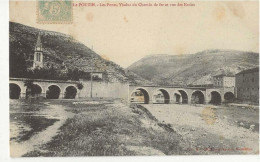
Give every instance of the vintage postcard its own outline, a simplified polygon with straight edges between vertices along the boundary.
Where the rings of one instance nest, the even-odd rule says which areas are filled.
[[[22,1],[10,0],[9,5],[9,73],[10,157],[17,157],[127,156],[210,155],[259,155],[259,150],[259,1],[253,1],[114,1],[106,0],[102,1],[52,0]]]

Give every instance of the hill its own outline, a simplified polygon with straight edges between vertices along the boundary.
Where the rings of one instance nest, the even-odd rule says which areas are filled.
[[[140,82],[146,81],[140,77],[130,77],[134,74],[129,73],[127,74],[125,70],[117,64],[111,61],[107,60],[103,58],[88,47],[74,39],[69,35],[57,32],[38,29],[17,23],[11,22],[9,24],[9,38],[10,60],[10,77],[29,77],[25,75],[25,71],[32,67],[34,51],[35,46],[37,38],[40,33],[44,56],[48,56],[48,59],[43,60],[51,67],[55,67],[56,71],[62,70],[66,72],[66,71],[76,69],[80,71],[87,72],[91,72],[91,57],[93,60],[93,71],[98,72],[102,72],[106,76],[105,80],[109,82],[119,81],[120,82],[129,82],[133,84],[137,84]]]
[[[212,84],[212,76],[227,73],[231,74],[235,74],[245,69],[253,68],[259,65],[259,53],[237,51],[233,50],[206,50],[195,54],[177,55],[169,55],[165,54],[153,55],[147,56],[131,65],[127,69],[132,71],[138,75],[142,75],[143,78],[151,81],[157,84],[164,85],[193,85]]]

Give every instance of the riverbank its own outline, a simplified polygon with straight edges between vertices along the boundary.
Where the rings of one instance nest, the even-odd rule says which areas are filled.
[[[22,156],[30,157],[41,156],[59,156],[119,156],[144,155],[186,155],[192,153],[186,149],[190,147],[188,140],[187,142],[169,126],[160,122],[151,116],[151,114],[143,109],[135,105],[130,108],[124,104],[119,100],[109,100],[97,101],[79,100],[75,101],[71,100],[49,100],[47,104],[44,101],[40,111],[44,109],[49,109],[53,111],[55,107],[59,110],[66,111],[66,113],[57,114],[57,117],[65,119],[56,132],[50,139],[41,143],[33,149],[27,150]],[[58,122],[57,120],[54,124],[41,131],[35,133],[28,141],[29,141],[40,134],[46,133]],[[31,141],[31,145],[35,145],[35,142]],[[69,117],[65,114],[67,113],[71,115]],[[10,148],[15,150],[16,146]]]

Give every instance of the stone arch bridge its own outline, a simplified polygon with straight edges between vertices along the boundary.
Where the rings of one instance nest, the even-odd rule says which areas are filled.
[[[233,100],[235,98],[234,91],[234,87],[226,88],[227,87],[218,88],[220,87],[215,88],[201,87],[171,87],[149,86],[143,86],[129,85],[129,98],[130,102],[136,102],[140,101],[146,104],[158,103],[155,101],[157,100],[161,100],[163,104],[175,103],[190,104],[195,103],[202,104],[206,104],[210,103],[215,104],[220,104],[220,103]],[[158,92],[162,95],[158,97]],[[140,94],[141,91],[141,96]]]
[[[55,95],[55,98],[59,99],[64,98],[66,98],[66,93],[69,91],[73,91],[74,95],[72,98],[78,98],[79,90],[76,85],[80,82],[72,81],[67,81],[51,80],[37,79],[33,79],[33,84],[36,85],[39,90],[39,94],[38,95],[43,97],[45,98],[47,97],[48,99],[48,91],[54,91]],[[30,80],[31,79],[21,78],[10,78],[9,80],[10,94],[10,98],[17,99],[21,99],[26,97],[26,86],[24,85],[26,80]]]
[[[234,91],[234,87],[226,88],[191,87],[180,87],[146,86],[141,86],[125,84],[121,85],[117,83],[103,84],[99,83],[95,83],[93,86],[94,94],[99,94],[95,97],[104,97],[121,98],[130,102],[140,102],[148,104],[155,103],[159,103],[156,101],[161,101],[160,103],[168,104],[171,103],[175,103],[190,104],[194,103],[205,104],[211,103],[216,104],[234,99],[235,98]],[[83,82],[84,86],[83,93],[78,88],[79,81],[63,81],[55,80],[33,79],[33,84],[37,86],[38,91],[38,95],[45,98],[54,99],[60,99],[65,98],[69,99],[74,98],[79,98],[79,93],[82,93],[80,97],[86,97],[90,96],[89,92],[90,90],[90,86],[88,82]],[[26,96],[27,89],[25,85],[25,81],[30,79],[22,78],[9,78],[10,96],[11,99],[18,99],[25,98]],[[67,96],[73,92],[73,95]]]

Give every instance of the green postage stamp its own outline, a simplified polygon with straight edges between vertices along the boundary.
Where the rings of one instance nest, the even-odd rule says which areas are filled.
[[[37,2],[37,21],[38,23],[47,24],[59,24],[72,23],[73,19],[72,1],[70,0],[56,0],[52,1],[48,0],[40,0],[38,1]]]

